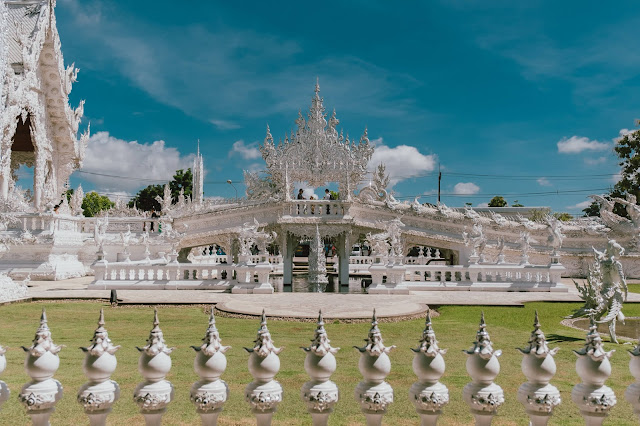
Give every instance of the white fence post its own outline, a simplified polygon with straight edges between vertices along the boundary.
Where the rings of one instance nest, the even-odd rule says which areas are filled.
[[[411,350],[416,353],[413,360],[413,370],[418,379],[409,390],[409,396],[421,418],[421,426],[435,426],[444,406],[449,403],[449,395],[447,387],[439,381],[445,371],[445,362],[442,355],[446,353],[447,349],[440,349],[432,325],[430,312],[428,310],[425,325],[419,348]]]
[[[192,346],[196,353],[194,364],[194,370],[201,380],[193,384],[190,395],[191,402],[195,405],[197,413],[200,415],[202,424],[206,426],[215,426],[219,415],[228,397],[229,390],[226,382],[220,379],[228,364],[224,353],[232,347],[222,345],[215,321],[214,312],[214,307],[212,306],[208,325],[202,345],[198,347]]]
[[[396,346],[385,347],[374,309],[370,330],[364,347],[355,347],[361,354],[359,362],[359,369],[364,379],[355,387],[355,397],[366,417],[367,426],[381,426],[382,418],[388,407],[393,402],[394,396],[393,389],[385,380],[391,370],[391,364],[388,354]]]
[[[476,425],[481,426],[490,425],[499,408],[504,402],[504,393],[501,387],[493,382],[500,372],[500,365],[498,359],[502,351],[493,349],[491,340],[486,328],[484,313],[482,313],[479,327],[473,347],[464,351],[468,356],[466,363],[467,372],[473,380],[463,388],[463,397],[475,419]]]
[[[54,344],[47,322],[46,312],[43,308],[39,327],[36,332],[32,345],[28,348],[23,347],[27,355],[25,361],[25,372],[31,377],[32,381],[23,387],[18,397],[20,401],[26,408],[27,414],[31,417],[33,426],[48,426],[50,417],[53,412],[58,401],[62,398],[63,392],[62,384],[53,377],[59,367],[60,361],[58,354],[63,347]]]
[[[559,348],[549,349],[544,334],[541,330],[537,310],[535,314],[534,328],[526,348],[518,350],[524,355],[521,365],[522,372],[529,381],[520,386],[517,395],[518,400],[524,407],[529,417],[531,426],[546,426],[553,413],[554,408],[561,403],[560,393],[557,388],[549,383],[556,372],[556,365],[553,357],[558,352]]]
[[[333,408],[339,398],[339,393],[337,385],[329,379],[335,371],[337,366],[334,355],[341,348],[335,348],[331,347],[329,338],[324,327],[324,323],[321,310],[318,317],[316,332],[309,348],[302,348],[307,354],[305,360],[304,367],[311,380],[305,383],[301,389],[301,394],[302,400],[306,403],[308,412],[312,415],[313,426],[327,426],[329,415],[333,412]]]
[[[0,381],[0,410],[3,403],[8,399],[10,395],[10,391],[8,387],[4,381]],[[4,354],[6,353],[6,349],[0,345],[0,375],[5,369],[7,364],[6,359]]]
[[[83,366],[83,370],[89,381],[80,388],[76,399],[83,407],[89,418],[91,426],[102,426],[106,424],[107,415],[111,412],[112,406],[119,397],[120,391],[118,384],[110,379],[111,374],[116,370],[117,360],[114,354],[121,347],[113,345],[104,326],[105,325],[103,308],[101,309],[98,323],[98,327],[95,331],[89,347],[81,348],[86,354]]]
[[[135,403],[140,407],[140,411],[144,418],[147,426],[160,426],[162,417],[174,396],[174,389],[172,383],[164,379],[171,368],[172,362],[169,355],[173,349],[168,347],[165,342],[159,324],[157,310],[155,308],[153,326],[146,344],[143,348],[136,347],[141,353],[137,369],[145,380],[136,387],[133,398]]]
[[[630,372],[636,380],[636,381],[627,388],[625,392],[625,398],[631,405],[636,415],[640,421],[640,343],[638,343],[633,350],[629,351],[631,358],[629,365]]]
[[[261,323],[253,348],[245,348],[250,354],[248,362],[248,370],[255,380],[245,387],[245,399],[249,404],[253,413],[256,417],[258,426],[267,426],[271,424],[271,419],[283,397],[283,390],[281,384],[274,379],[280,368],[280,361],[278,355],[283,349],[275,347],[269,331],[267,327],[267,320],[264,309],[262,313]]]
[[[576,372],[583,382],[573,387],[571,395],[573,402],[578,406],[587,426],[601,425],[611,409],[617,402],[614,392],[605,383],[611,373],[611,365],[609,359],[616,350],[605,352],[602,339],[597,330],[597,324],[592,316],[589,331],[586,336],[586,342],[584,348],[574,352],[578,357],[576,364]]]

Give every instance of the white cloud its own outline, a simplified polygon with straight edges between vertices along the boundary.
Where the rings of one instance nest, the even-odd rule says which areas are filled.
[[[566,154],[577,154],[586,151],[601,151],[606,150],[611,147],[608,144],[589,139],[586,137],[575,136],[575,135],[569,138],[564,138],[557,142],[558,152]]]
[[[477,205],[477,207],[482,208],[489,207],[488,202],[483,202],[485,203],[481,203]]]
[[[622,174],[620,173],[618,173],[612,176],[614,177],[611,178],[611,182],[615,184],[616,183],[618,183],[622,178]]]
[[[96,184],[97,190],[116,194],[120,193],[124,196],[150,184],[171,180],[175,171],[179,169],[186,169],[192,166],[193,154],[184,156],[175,148],[166,146],[162,140],[147,144],[124,140],[113,137],[107,132],[98,132],[90,137],[82,172],[77,176]],[[101,175],[121,176],[119,178]],[[126,179],[121,177],[130,177],[136,179]]]
[[[249,144],[245,144],[243,140],[239,140],[233,143],[231,151],[229,153],[229,157],[235,156],[239,156],[245,160],[255,160],[261,158],[261,154],[258,148],[258,142],[254,142]]]
[[[552,183],[546,178],[544,177],[540,177],[542,178],[537,179],[537,183],[541,186],[552,186]]]
[[[436,162],[436,155],[432,154],[424,155],[416,147],[407,145],[400,145],[393,148],[384,145],[382,138],[374,139],[376,145],[374,153],[369,163],[368,170],[373,171],[379,164],[384,163],[386,167],[386,171],[390,178],[390,186],[392,187],[402,180],[409,178],[418,176],[432,172],[435,168]]]
[[[234,122],[226,120],[218,119],[212,119],[211,118],[210,123],[220,130],[233,130],[241,128],[242,127],[238,124]]]
[[[568,209],[577,209],[581,210],[586,208],[590,206],[592,203],[592,201],[588,200],[576,204],[576,205],[565,207]]]
[[[454,194],[463,195],[471,195],[476,194],[480,191],[480,187],[475,184],[471,182],[464,183],[462,182],[458,182],[454,187]]]
[[[585,164],[590,165],[597,165],[605,163],[607,159],[606,157],[602,156],[603,157],[593,158],[585,158],[584,160]]]

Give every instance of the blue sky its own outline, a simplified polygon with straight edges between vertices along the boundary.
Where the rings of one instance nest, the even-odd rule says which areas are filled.
[[[622,129],[634,130],[634,120],[640,117],[640,54],[637,44],[640,15],[634,2],[622,1],[609,8],[597,2],[491,1],[396,2],[355,1],[331,2],[199,2],[58,0],[57,19],[66,63],[74,62],[81,70],[70,99],[73,105],[85,98],[85,124],[90,120],[92,136],[83,171],[72,176],[72,184],[111,194],[134,193],[149,183],[169,179],[174,169],[189,166],[198,141],[206,162],[205,196],[235,196],[227,180],[242,181],[242,169],[261,170],[264,164],[256,151],[268,123],[276,140],[292,129],[298,110],[308,110],[317,76],[328,112],[335,108],[344,132],[357,139],[366,127],[379,149],[375,159],[387,161],[399,198],[421,195],[421,202],[435,202],[438,163],[443,173],[443,200],[447,205],[482,204],[496,194],[528,206],[549,206],[558,211],[579,212],[589,190],[600,193],[612,185],[619,170],[612,148]],[[89,173],[132,177],[136,180],[118,179]]]

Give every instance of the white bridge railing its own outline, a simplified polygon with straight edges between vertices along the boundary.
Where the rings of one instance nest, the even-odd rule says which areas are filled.
[[[350,204],[349,202],[334,200],[295,200],[287,203],[286,202],[284,214],[289,216],[318,217],[339,218],[348,215]]]
[[[351,364],[359,362],[362,380],[355,388],[355,403],[359,405],[368,425],[381,425],[383,417],[394,402],[394,392],[407,392],[416,411],[415,420],[425,426],[434,426],[440,416],[447,417],[450,392],[460,393],[478,425],[489,425],[507,399],[515,398],[523,405],[520,420],[526,415],[532,425],[546,425],[554,413],[554,409],[563,402],[576,404],[587,425],[600,425],[618,401],[612,389],[606,385],[612,369],[609,359],[614,351],[606,352],[593,318],[582,349],[577,352],[575,385],[570,394],[562,394],[551,382],[556,371],[554,356],[558,350],[549,348],[536,313],[533,330],[527,343],[524,334],[521,369],[527,380],[516,390],[504,391],[499,384],[500,364],[498,358],[503,351],[494,349],[483,314],[472,347],[467,350],[467,371],[471,380],[462,388],[459,380],[447,377],[444,362],[445,350],[440,349],[429,313],[423,330],[414,330],[416,337],[421,337],[412,363],[416,380],[410,388],[394,388],[385,380],[392,369],[390,353],[396,346],[386,347],[374,312],[365,346],[356,348],[359,353],[348,358]],[[229,395],[229,387],[221,378],[227,366],[226,353],[231,347],[223,346],[212,311],[204,339],[195,345],[195,362],[182,351],[173,352],[165,341],[156,310],[147,344],[141,348],[138,369],[142,380],[133,392],[133,400],[148,425],[160,425],[164,414],[177,398],[183,398],[187,391],[176,393],[173,384],[165,378],[171,371],[172,357],[194,365],[195,373],[201,378],[190,388],[189,397],[204,426],[215,426]],[[302,390],[285,389],[275,380],[280,368],[279,353],[284,349],[276,347],[267,325],[267,319],[263,311],[259,330],[253,345],[249,345],[249,371],[255,380],[246,385],[244,396],[258,426],[270,425],[279,404],[286,398],[294,398],[297,392],[316,426],[325,426],[340,396],[353,395],[352,389],[339,389],[330,377],[337,370],[336,349],[331,347],[324,321],[320,313],[311,345],[303,349],[307,352],[304,367],[311,380],[300,384]],[[32,346],[26,349],[25,371],[32,380],[23,386],[17,397],[36,426],[49,424],[49,418],[62,396],[62,384],[54,378],[61,362],[58,353],[65,348],[55,345],[44,309]],[[102,312],[89,347],[81,348],[86,354],[82,369],[88,380],[77,392],[77,400],[93,426],[105,425],[114,404],[129,404],[130,398],[120,398],[120,386],[109,377],[117,370],[116,353],[119,347],[110,341]],[[631,352],[630,370],[636,381],[626,388],[625,398],[640,418],[640,343]],[[0,345],[0,373],[19,364],[14,360],[7,365],[4,350]],[[0,380],[0,407],[9,397],[9,387]],[[85,339],[78,337],[76,342],[67,342],[69,347],[77,347]],[[516,355],[515,350],[504,351],[507,357]],[[225,336],[235,331],[223,330]],[[288,366],[288,374],[296,367]],[[8,356],[18,356],[13,350]],[[19,374],[11,370],[13,378]],[[65,394],[70,386],[65,383]]]

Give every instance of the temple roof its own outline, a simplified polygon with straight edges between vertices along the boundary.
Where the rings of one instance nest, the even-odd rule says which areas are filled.
[[[8,47],[8,64],[13,65],[15,70],[17,65],[23,63],[23,53],[21,44],[15,32],[19,29],[20,33],[27,35],[32,40],[38,32],[45,8],[41,7],[48,2],[45,0],[23,0],[19,1],[13,0],[5,0],[8,11],[7,16],[6,40]]]

